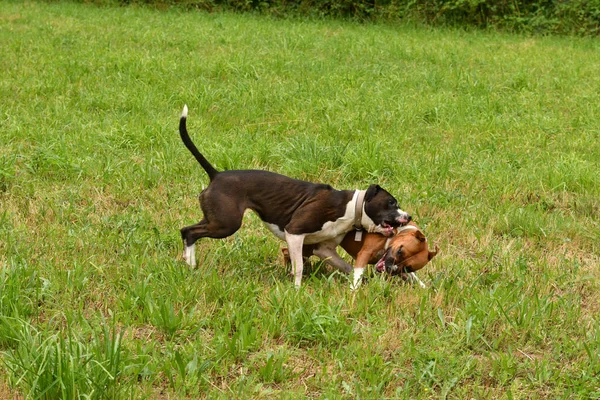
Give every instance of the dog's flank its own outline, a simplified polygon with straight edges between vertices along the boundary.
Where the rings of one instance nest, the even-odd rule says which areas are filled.
[[[194,243],[202,237],[224,238],[233,234],[241,227],[243,215],[246,209],[254,210],[258,215],[280,239],[284,239],[288,244],[296,286],[300,286],[302,270],[302,247],[305,242],[317,245],[315,253],[337,268],[347,270],[351,268],[334,250],[346,233],[352,229],[356,214],[357,190],[336,190],[329,185],[306,182],[268,171],[258,170],[240,170],[218,171],[209,163],[192,142],[186,127],[187,105],[181,115],[179,128],[182,141],[209,175],[210,183],[200,194],[200,204],[204,217],[199,223],[182,228],[181,233],[185,248],[184,257],[190,265],[194,265]],[[367,230],[391,234],[394,227],[410,222],[410,216],[399,208],[396,199],[378,185],[372,185],[364,192],[364,202],[359,207],[362,211],[362,225]]]

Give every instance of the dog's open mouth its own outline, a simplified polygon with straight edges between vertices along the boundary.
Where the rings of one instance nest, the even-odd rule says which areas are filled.
[[[401,272],[409,272],[407,267],[402,267],[396,264],[397,260],[394,260],[389,254],[389,248],[382,256],[379,261],[375,264],[375,268],[377,272],[382,273],[386,272],[393,275],[397,274]]]
[[[385,272],[385,255],[376,263],[375,267],[377,271],[378,272],[382,273]]]
[[[390,268],[390,267],[388,259],[390,251],[389,247],[383,254],[379,260],[375,265],[376,271],[380,273],[387,272],[392,272],[386,269]],[[392,271],[394,268],[394,266],[391,266]]]
[[[380,225],[383,231],[381,233],[386,236],[393,236],[394,234],[394,227],[393,227],[388,223],[384,221],[381,225]]]
[[[384,255],[375,265],[376,271],[380,273],[382,273],[386,272],[392,275],[395,275],[401,272],[406,273],[411,272],[409,268],[404,267],[401,271],[399,266],[395,264],[393,264],[388,268],[390,269],[386,269],[386,255]]]

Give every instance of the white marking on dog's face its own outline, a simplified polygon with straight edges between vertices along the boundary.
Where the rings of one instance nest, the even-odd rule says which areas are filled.
[[[406,221],[404,224],[409,222],[410,220],[410,215],[406,212],[398,208],[397,210],[398,216],[397,220],[402,221]]]
[[[392,239],[390,236],[386,241],[384,246],[384,250],[387,250],[388,249]]]
[[[402,232],[411,230],[415,231],[419,230],[419,228],[413,225],[407,225],[396,229],[396,235],[400,234]]]
[[[407,224],[410,220],[410,218],[411,218],[409,214],[398,207],[396,210],[396,216],[395,220],[403,226]]]

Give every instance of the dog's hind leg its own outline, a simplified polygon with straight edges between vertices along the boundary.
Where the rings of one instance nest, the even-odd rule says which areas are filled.
[[[186,262],[189,266],[194,267],[196,266],[195,253],[195,244],[190,245],[192,246],[187,246],[185,243],[185,239],[184,241],[184,252],[183,256]]]
[[[204,217],[199,223],[185,227],[181,229],[181,235],[184,246],[184,258],[191,267],[195,266],[195,253],[194,245],[197,240],[201,238],[206,237],[218,239],[227,237],[235,233],[241,226],[245,207],[232,201],[226,194],[221,194],[211,191],[210,186],[202,192],[199,197],[200,204]]]
[[[336,244],[327,242],[328,243],[320,243],[318,247],[312,253],[317,256],[323,260],[330,265],[338,269],[339,270],[348,274],[353,271],[352,266],[339,256],[335,248]]]
[[[184,258],[188,265],[194,267],[196,263],[195,256],[195,242],[199,239],[204,237],[215,238],[215,239],[228,237],[237,231],[241,227],[242,221],[242,216],[238,216],[230,214],[225,220],[220,220],[216,222],[211,221],[209,222],[206,218],[196,224],[182,228],[181,231],[181,235],[184,247]]]

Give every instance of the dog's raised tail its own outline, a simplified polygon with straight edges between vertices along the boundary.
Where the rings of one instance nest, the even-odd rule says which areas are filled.
[[[199,151],[194,144],[191,139],[187,131],[186,122],[188,111],[187,105],[184,106],[180,119],[179,130],[181,138],[183,142],[186,147],[192,154],[204,169],[208,175],[210,180],[212,181],[214,177],[218,172]]]

